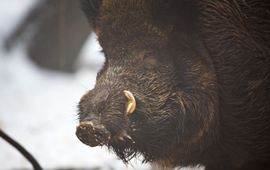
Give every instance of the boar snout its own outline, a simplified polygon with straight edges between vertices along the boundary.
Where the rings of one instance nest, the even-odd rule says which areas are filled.
[[[127,133],[127,129],[129,129],[129,119],[132,114],[134,114],[136,107],[136,101],[133,93],[127,90],[121,90],[117,93],[118,92],[112,93],[114,92],[109,93],[105,90],[92,90],[85,95],[81,100],[79,107],[80,107],[80,123],[77,127],[76,134],[79,140],[83,143],[92,147],[97,146],[105,145],[110,143],[113,141],[124,141],[125,138],[131,140],[131,137]]]
[[[97,121],[96,120],[92,120],[92,121],[87,120],[82,122],[77,127],[76,134],[80,141],[87,145],[92,146],[90,147],[107,144],[111,137],[111,133],[107,130],[105,126],[101,124]]]

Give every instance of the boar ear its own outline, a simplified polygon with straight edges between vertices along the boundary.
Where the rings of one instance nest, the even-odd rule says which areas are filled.
[[[87,18],[90,24],[94,27],[95,27],[95,22],[97,15],[98,15],[100,6],[102,2],[102,0],[80,0],[81,2],[81,7]]]

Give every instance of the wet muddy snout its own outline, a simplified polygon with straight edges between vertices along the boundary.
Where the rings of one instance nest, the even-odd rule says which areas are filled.
[[[101,145],[107,144],[108,142],[111,138],[111,133],[107,130],[105,126],[101,124],[97,121],[93,120],[91,121],[87,120],[82,122],[77,126],[76,133],[76,134],[80,141],[87,145],[91,146],[92,147],[96,146]]]
[[[96,113],[92,111],[92,112],[88,110],[88,115],[82,117],[79,125],[77,126],[76,133],[77,136],[81,142],[92,147],[100,145],[108,144],[112,138],[118,138],[114,135],[120,135],[120,140],[124,136],[129,136],[121,133],[126,132],[124,129],[118,129],[125,126],[120,124],[115,128],[111,128],[115,126],[109,126],[111,129],[107,129],[108,125],[110,121],[104,121],[108,123],[105,125],[101,119]],[[113,107],[105,112],[108,113],[112,113],[106,115],[110,117],[111,121],[115,118],[122,121],[118,122],[124,124],[125,124],[124,120],[134,114],[136,107],[136,101],[134,95],[129,90],[125,90],[118,96],[114,96],[113,100],[108,100],[108,97],[103,97],[108,94],[101,91],[100,93],[94,95],[91,100],[98,104],[95,105],[96,108],[93,110],[99,110],[98,107],[100,108],[103,107],[103,113],[104,111],[104,106],[102,101],[106,101],[108,104],[108,101],[113,101],[107,105],[114,103]],[[124,108],[120,106],[121,102],[126,107]],[[114,115],[113,113],[119,113]],[[85,110],[84,108],[80,110]],[[88,102],[89,98],[88,99],[86,102]],[[112,123],[113,124],[116,122]]]

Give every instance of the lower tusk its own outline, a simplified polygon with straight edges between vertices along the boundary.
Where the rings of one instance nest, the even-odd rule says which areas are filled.
[[[127,115],[131,115],[135,110],[136,108],[136,101],[134,95],[129,91],[125,90],[123,91],[128,100],[128,102],[126,110]]]

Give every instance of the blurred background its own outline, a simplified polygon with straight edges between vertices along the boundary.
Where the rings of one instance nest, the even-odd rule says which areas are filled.
[[[104,59],[100,51],[100,47],[96,40],[95,35],[91,33],[90,27],[80,9],[78,0],[0,0],[0,128],[6,132],[30,151],[39,162],[44,169],[76,169],[103,170],[138,169],[147,170],[151,167],[146,164],[142,165],[139,158],[132,161],[131,165],[127,166],[117,159],[115,155],[104,148],[99,147],[93,148],[88,147],[80,142],[75,135],[75,128],[78,123],[77,116],[77,105],[81,96],[94,86],[96,74],[102,64]],[[0,170],[19,169],[30,169],[32,168],[28,161],[23,157],[11,146],[0,138]]]

